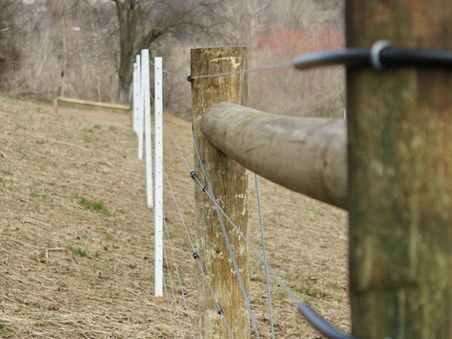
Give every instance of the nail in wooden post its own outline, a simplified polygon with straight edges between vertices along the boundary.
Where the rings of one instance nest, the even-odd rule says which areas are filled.
[[[246,194],[247,182],[245,168],[218,150],[209,143],[201,128],[201,118],[206,108],[215,103],[223,101],[246,105],[247,97],[247,74],[239,74],[212,78],[196,79],[192,82],[193,114],[193,126],[195,135],[214,193],[222,207],[246,234],[248,216],[247,211],[247,198]],[[236,338],[248,338],[250,334],[249,316],[246,310],[243,299],[231,262],[214,207],[206,195],[196,185],[195,194],[198,220],[198,244],[201,260],[211,281],[213,289],[217,294],[227,320]],[[228,72],[246,68],[247,61],[245,48],[207,48],[207,49],[191,49],[191,69],[192,75],[201,75],[222,72]],[[229,338],[228,333],[223,324],[221,317],[216,313],[212,303],[212,298],[204,284],[200,282],[199,294],[200,302],[200,327],[203,331],[202,336],[208,338]],[[227,228],[241,272],[248,290],[247,252],[244,240],[239,238],[230,225],[226,223]],[[195,171],[203,182],[203,176],[195,156]]]
[[[452,222],[451,217],[452,207],[452,74],[449,70],[405,69],[377,72],[373,70],[351,69],[347,70],[347,88],[349,148],[350,286],[352,313],[352,333],[360,338],[452,338]],[[347,0],[347,46],[352,47],[370,47],[376,40],[387,39],[396,47],[452,49],[452,8],[450,0],[415,1],[409,0],[379,0],[373,1]]]

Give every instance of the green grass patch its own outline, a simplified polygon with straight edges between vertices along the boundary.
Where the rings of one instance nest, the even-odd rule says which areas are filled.
[[[80,256],[81,257],[87,257],[88,255],[87,251],[82,248],[78,247],[77,248],[73,248],[71,247],[70,249],[73,254],[76,255]]]
[[[38,183],[34,183],[29,186],[29,188],[31,197],[35,198],[40,197],[47,197],[47,193]]]
[[[80,197],[78,201],[78,204],[86,209],[102,213],[108,213],[108,211],[106,207],[101,201],[91,200],[88,199],[84,197]]]
[[[329,295],[325,292],[315,287],[311,286],[300,286],[297,290],[299,293],[309,297],[312,299],[318,299],[325,300],[329,299]]]

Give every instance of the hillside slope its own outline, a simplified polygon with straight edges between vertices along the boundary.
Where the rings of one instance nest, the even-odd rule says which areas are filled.
[[[174,335],[190,337],[188,319],[179,305],[183,325],[183,333],[173,326],[177,323],[173,309],[166,298],[153,298],[153,232],[152,211],[145,207],[144,164],[136,159],[136,141],[130,127],[129,117],[121,113],[64,109],[57,113],[48,105],[0,96],[0,337],[13,338],[41,337],[46,338],[166,338]],[[327,318],[346,331],[349,325],[346,248],[347,242],[346,214],[342,211],[303,197],[262,179],[262,202],[270,262],[299,294],[313,305]],[[165,192],[166,221],[169,225],[184,288],[175,290],[179,303],[182,293],[186,296],[193,321],[197,329],[196,308],[196,272],[184,234],[169,194]],[[194,237],[196,233],[193,194],[193,185],[181,160],[170,142],[165,140],[165,165]],[[279,287],[273,282],[274,319],[278,337],[319,338],[318,334],[305,323]],[[250,257],[251,302],[264,337],[269,336],[263,273],[256,259]],[[193,159],[189,123],[171,116],[166,116],[167,129],[181,146],[188,159]],[[257,243],[259,238],[257,223],[254,184],[250,175],[250,235]]]

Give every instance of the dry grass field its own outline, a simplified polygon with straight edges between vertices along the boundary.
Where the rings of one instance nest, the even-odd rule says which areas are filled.
[[[145,207],[144,164],[136,159],[136,142],[128,116],[122,113],[97,110],[90,111],[67,108],[55,113],[51,105],[8,97],[0,97],[0,337],[11,338],[166,338],[181,335],[176,330],[173,309],[166,298],[153,297],[153,212]],[[309,302],[323,315],[343,330],[349,329],[349,303],[347,293],[347,214],[343,211],[312,200],[262,179],[262,201],[270,263],[302,298]],[[191,316],[197,329],[197,272],[180,222],[169,193],[165,190],[165,212],[184,288],[175,288],[179,303],[183,292],[187,298]],[[280,338],[321,338],[300,316],[281,288],[272,280],[272,289],[276,335]],[[193,236],[196,236],[193,184],[173,145],[168,140],[165,144],[165,165]],[[256,258],[250,256],[250,272],[251,302],[263,337],[270,337],[263,270]],[[166,125],[188,158],[193,160],[189,123],[166,114]],[[253,177],[250,172],[249,189],[250,237],[259,244],[259,234]],[[185,337],[190,337],[187,318],[184,312],[182,316]]]

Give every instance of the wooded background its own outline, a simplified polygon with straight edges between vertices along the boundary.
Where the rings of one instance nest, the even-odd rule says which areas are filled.
[[[141,48],[149,48],[152,56],[163,56],[165,69],[180,76],[166,75],[165,109],[177,115],[188,118],[191,104],[189,87],[182,77],[189,74],[189,49],[193,47],[232,46],[248,46],[249,67],[290,61],[292,57],[305,52],[344,46],[343,11],[343,0],[337,0],[130,0],[0,0],[0,91],[36,95],[50,99],[57,93],[76,98],[106,102],[127,102],[130,97],[131,74],[134,57]],[[290,115],[323,116],[342,116],[345,107],[344,74],[342,68],[325,68],[300,74],[292,70],[254,74],[249,75],[250,106],[261,110]]]

